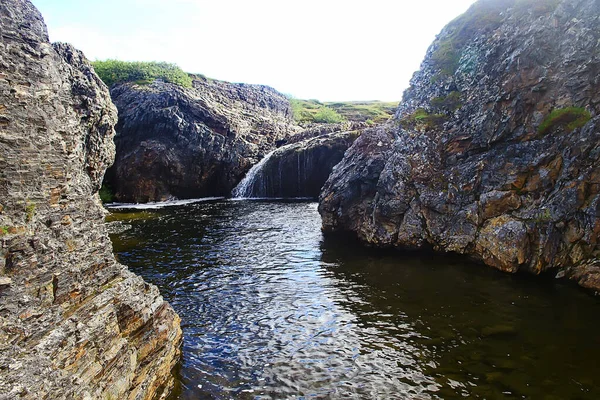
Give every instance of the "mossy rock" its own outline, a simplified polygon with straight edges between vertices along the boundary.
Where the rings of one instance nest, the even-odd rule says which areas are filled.
[[[447,95],[433,98],[430,102],[431,107],[437,111],[442,112],[454,112],[462,107],[460,96],[461,98],[460,92],[456,91],[452,91]]]
[[[538,17],[554,11],[559,3],[559,0],[490,0],[486,1],[479,1],[474,4],[464,13],[449,23],[439,37],[431,56],[431,60],[435,68],[439,70],[440,75],[435,78],[439,79],[444,76],[450,76],[454,74],[459,66],[462,53],[472,39],[492,32],[499,27],[509,9],[512,15],[531,15]]]
[[[554,109],[543,121],[538,128],[538,133],[543,135],[560,128],[564,129],[568,133],[569,133],[576,129],[584,126],[591,118],[590,112],[583,108],[577,107],[568,107],[566,108]]]
[[[405,129],[415,129],[421,131],[427,131],[439,128],[448,120],[448,116],[444,114],[434,113],[429,112],[423,108],[419,108],[413,113],[402,117],[399,122],[401,127]]]

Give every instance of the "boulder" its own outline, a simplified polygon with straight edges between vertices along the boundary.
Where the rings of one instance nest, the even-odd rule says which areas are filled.
[[[423,249],[463,254],[507,272],[525,271],[535,274],[546,272],[573,278],[585,287],[599,290],[600,174],[600,29],[600,3],[596,0],[543,1],[523,0],[480,1],[443,29],[429,49],[420,69],[413,77],[393,120],[384,127],[367,131],[350,148],[323,188],[319,205],[325,233],[349,231],[371,246]]]

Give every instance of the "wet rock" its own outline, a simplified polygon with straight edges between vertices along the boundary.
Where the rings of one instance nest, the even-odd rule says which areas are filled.
[[[285,96],[266,86],[228,83],[196,76],[193,80],[193,88],[184,88],[174,84],[156,81],[148,85],[128,83],[114,85],[111,89],[111,96],[120,113],[115,140],[117,153],[114,165],[107,173],[107,182],[113,190],[117,201],[134,202],[161,201],[172,197],[181,198],[196,198],[210,196],[227,196],[248,170],[279,143],[285,142],[287,137],[300,129],[294,123],[289,102]]]
[[[258,170],[252,171],[249,182],[243,181],[240,185],[245,187],[233,193],[240,197],[318,197],[321,189],[334,167],[342,158],[345,152],[360,133],[359,131],[350,131],[326,134],[281,147],[276,150],[257,166]]]
[[[431,248],[438,251],[462,253],[506,272],[526,271],[535,274],[547,271],[574,279],[587,288],[600,289],[598,277],[600,177],[600,82],[598,78],[600,46],[600,2],[592,0],[545,2],[504,0],[496,2],[482,0],[474,4],[469,11],[445,27],[429,49],[419,71],[413,77],[393,120],[384,127],[366,131],[350,148],[325,185],[319,198],[324,232],[352,231],[366,243],[374,246],[408,248]]]
[[[148,284],[116,262],[103,220],[105,214],[97,193],[107,166],[112,162],[114,155],[113,135],[117,116],[107,90],[81,52],[65,44],[50,44],[42,17],[28,0],[3,0],[0,4],[0,197],[0,277],[10,284],[0,289],[0,399],[100,399],[151,399],[166,395],[173,384],[172,368],[179,358],[181,335],[178,316],[160,295],[156,287]]]

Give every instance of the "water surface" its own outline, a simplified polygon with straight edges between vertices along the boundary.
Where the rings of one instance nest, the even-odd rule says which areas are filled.
[[[183,358],[178,372],[180,380],[174,399],[254,399],[311,398],[402,399],[514,398],[535,399],[600,399],[600,370],[599,301],[577,287],[554,280],[509,275],[453,257],[431,256],[369,250],[346,240],[322,239],[316,202],[214,201],[144,211],[138,218],[130,210],[121,216],[131,229],[111,235],[119,260],[157,286],[181,316],[184,335]]]

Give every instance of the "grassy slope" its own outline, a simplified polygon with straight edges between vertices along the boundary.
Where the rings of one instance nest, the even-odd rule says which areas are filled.
[[[399,102],[363,101],[335,102],[320,102],[317,100],[312,100],[290,99],[296,121],[300,123],[331,122],[340,122],[344,120],[371,123],[375,124],[384,122],[393,116]]]

